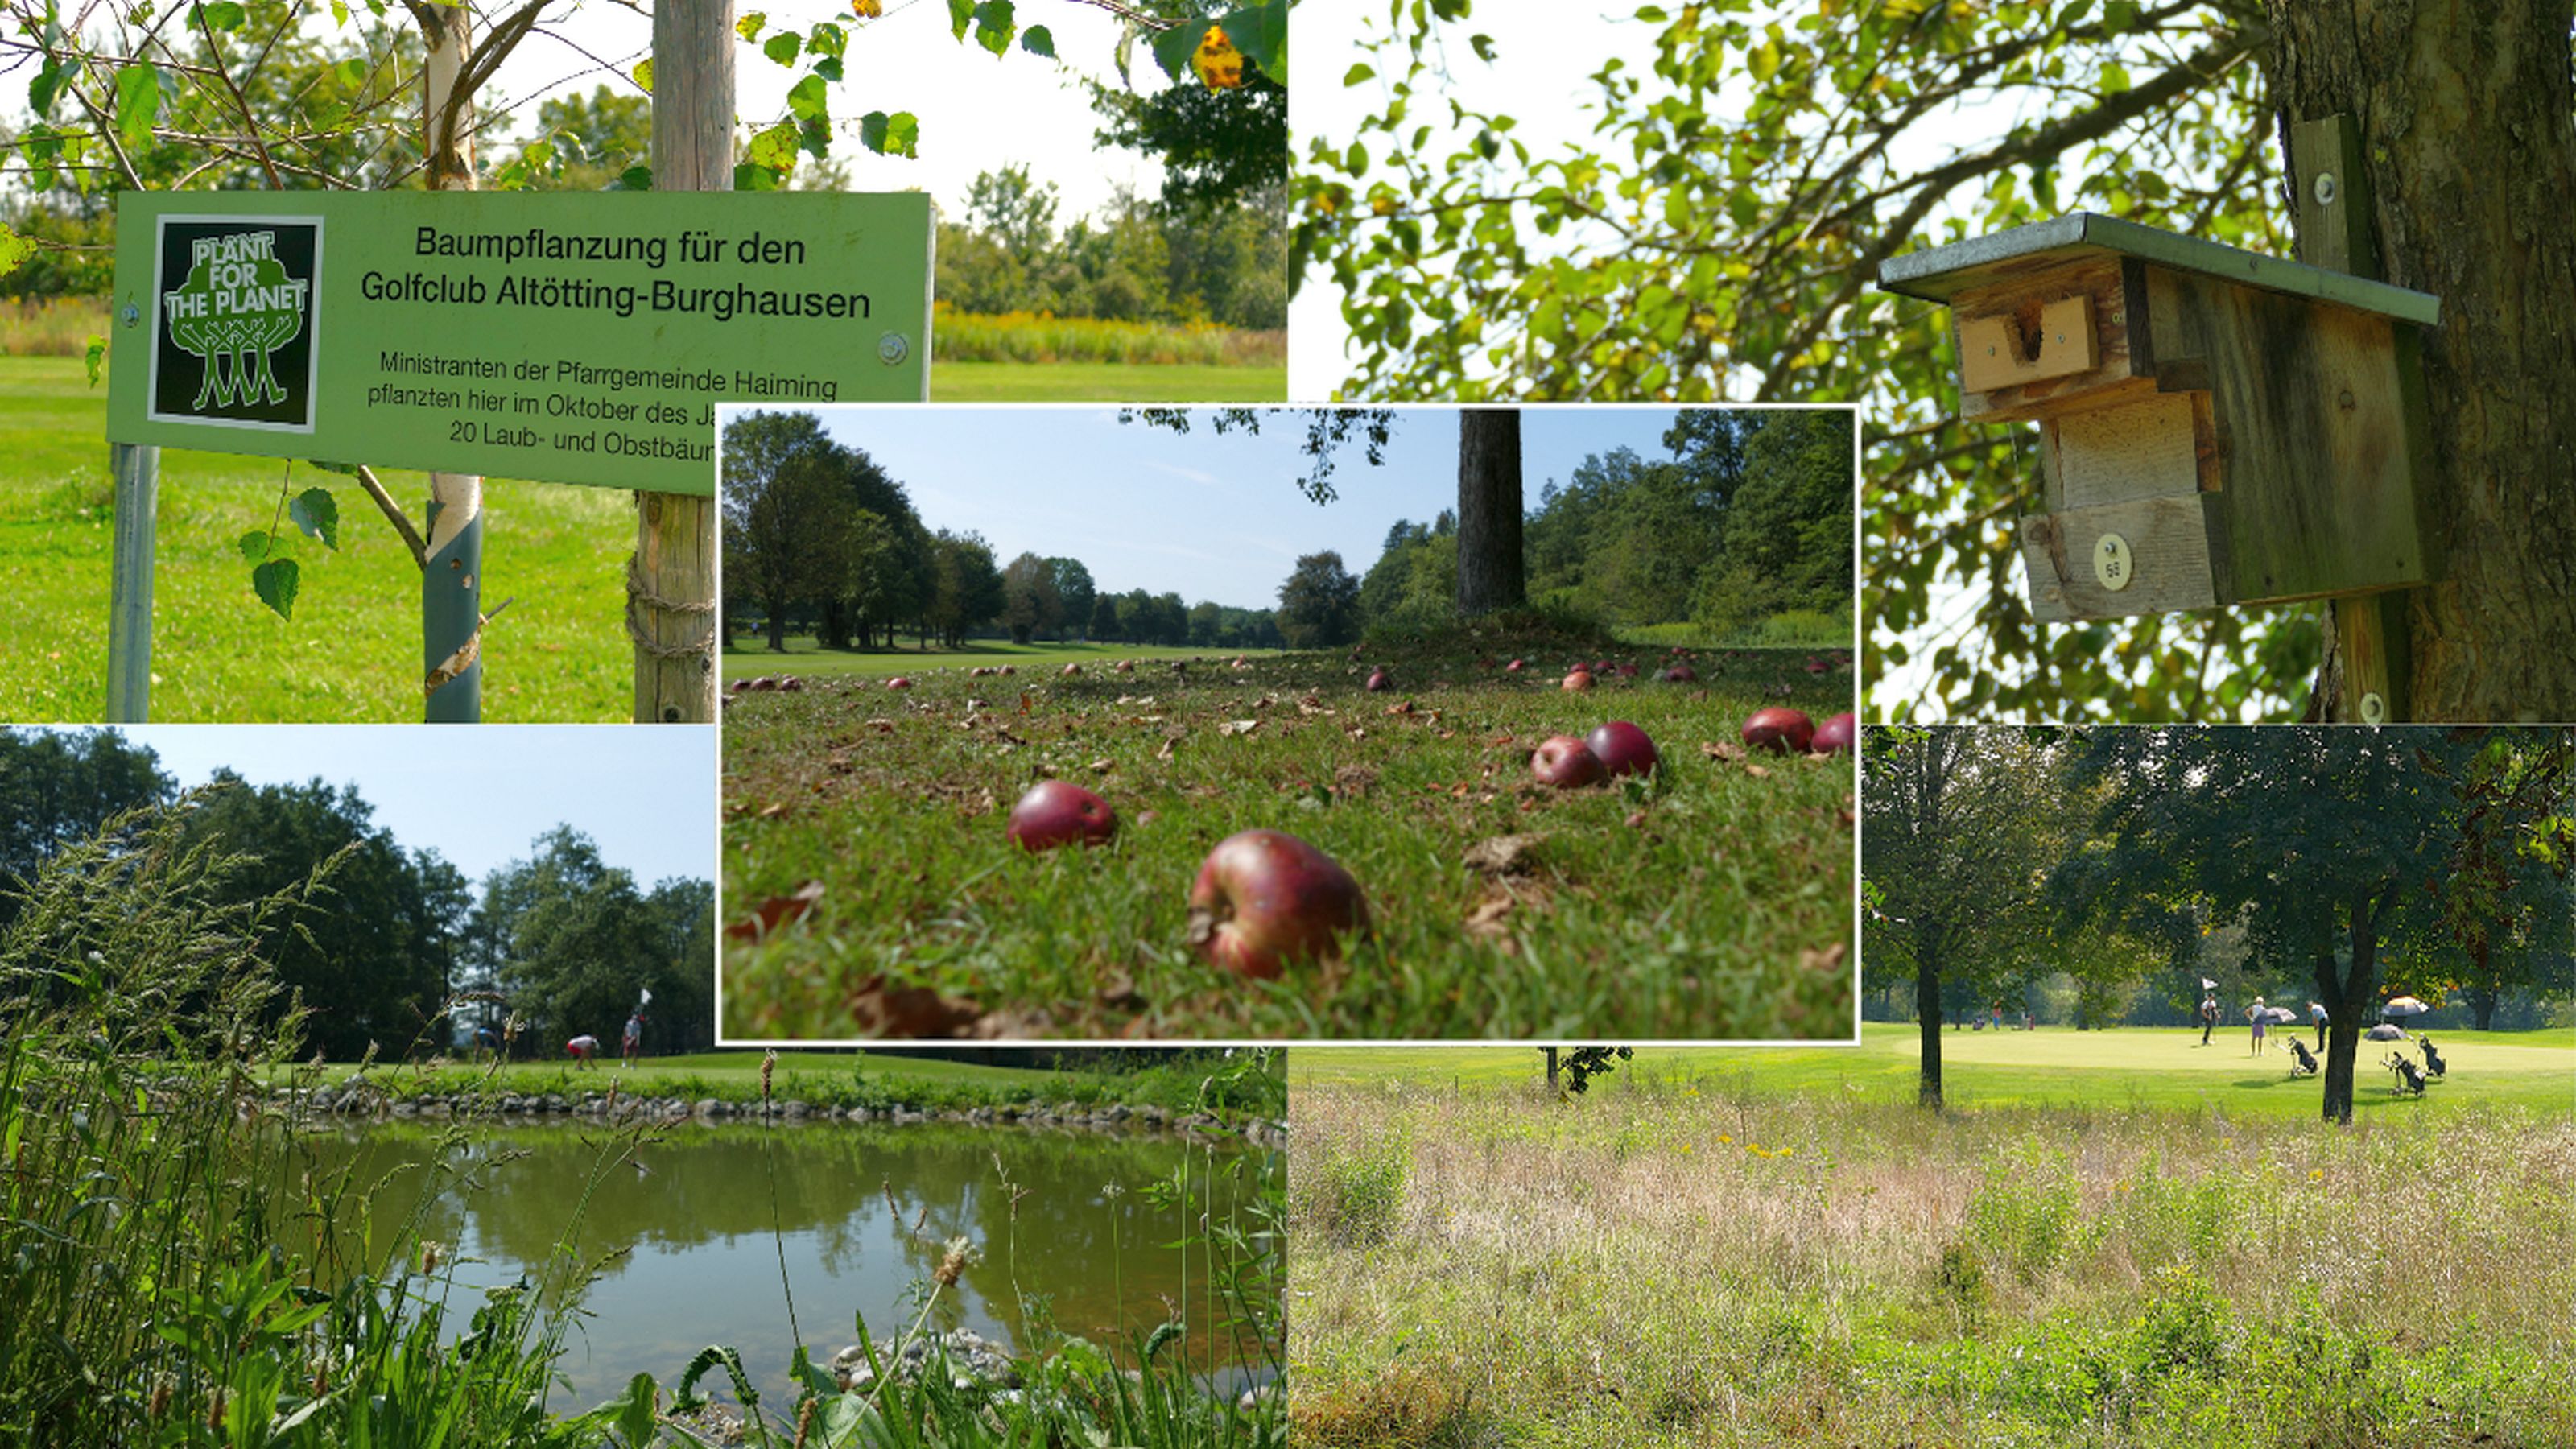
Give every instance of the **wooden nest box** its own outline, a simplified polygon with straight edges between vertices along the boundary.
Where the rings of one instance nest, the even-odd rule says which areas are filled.
[[[1952,308],[1963,419],[2039,421],[2044,495],[2019,528],[2036,619],[2062,622],[2291,601],[2422,586],[2441,576],[2441,542],[2426,509],[2418,451],[2424,441],[2416,328],[2439,322],[2439,298],[2378,282],[2078,212],[2011,231],[1908,254],[1882,264],[1881,287]]]

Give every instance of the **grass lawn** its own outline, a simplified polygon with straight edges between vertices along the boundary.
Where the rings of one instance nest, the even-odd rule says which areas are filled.
[[[978,641],[961,650],[863,652],[822,649],[810,635],[789,637],[785,653],[773,653],[760,639],[747,636],[723,653],[721,674],[728,681],[770,674],[851,675],[876,678],[924,673],[935,669],[992,665],[1059,670],[1067,662],[1166,661],[1174,659],[1211,659],[1221,663],[1234,657],[1269,658],[1278,650],[1215,651],[1182,647],[1078,643],[1034,643],[1024,647],[1000,641]]]
[[[2200,1047],[2198,1028],[2120,1028],[2103,1032],[2044,1027],[2032,1032],[1943,1032],[1944,1094],[1952,1109],[2066,1107],[2106,1112],[2145,1108],[2316,1117],[2322,1090],[2315,1078],[2289,1079],[2290,1058],[2278,1041],[2262,1059],[2249,1056],[2243,1027]],[[1918,1075],[1919,1033],[1911,1024],[1870,1022],[1857,1046],[1793,1048],[1649,1048],[1592,1087],[1593,1093],[1687,1089],[1746,1096],[1820,1095],[1872,1104],[1911,1104]],[[2576,1036],[2564,1031],[2462,1032],[2435,1036],[2451,1072],[2422,1099],[2392,1097],[2379,1062],[2387,1047],[2365,1041],[2356,1064],[2356,1117],[2440,1114],[2471,1106],[2509,1106],[2576,1117]],[[1540,1081],[1542,1061],[1533,1048],[1301,1048],[1290,1055],[1293,1087],[1384,1085],[1478,1088]]]
[[[1247,366],[1086,363],[1035,364],[940,361],[931,369],[931,393],[933,402],[1280,402],[1287,398],[1286,365]]]
[[[975,679],[958,670],[923,672],[905,694],[853,678],[823,679],[804,691],[736,695],[726,714],[724,873],[728,920],[818,882],[812,912],[762,939],[729,942],[720,995],[726,1037],[837,1039],[927,1031],[1086,1038],[1843,1037],[1852,1029],[1853,770],[1849,758],[1746,760],[1735,746],[1741,719],[1781,688],[1813,715],[1849,708],[1850,677],[1809,678],[1801,655],[1703,659],[1697,687],[1607,677],[1588,696],[1560,692],[1556,649],[1519,677],[1439,653],[1392,660],[1398,691],[1364,694],[1361,669],[1339,654],[1282,655],[1239,673],[1223,666]],[[1294,966],[1278,982],[1242,982],[1204,963],[1184,940],[1188,893],[1201,859],[1220,838],[1258,826],[1302,836],[1350,870],[1365,891],[1376,933],[1337,962]],[[1606,719],[1633,720],[1658,741],[1667,765],[1655,784],[1556,792],[1528,780],[1527,753],[1550,733],[1582,734]],[[1004,836],[1005,813],[1032,782],[1072,778],[1102,793],[1122,819],[1110,848],[1025,855]],[[1469,850],[1506,834],[1536,838],[1515,872],[1492,876],[1468,865]]]
[[[1525,1088],[1319,1084],[1314,1068],[1354,1054],[1302,1049],[1292,1055],[1291,1437],[1307,1446],[1621,1445],[1740,1449],[1781,1444],[2226,1449],[2515,1446],[2576,1443],[2576,1220],[2566,1201],[2576,1130],[2563,1098],[2551,1115],[2491,1104],[2367,1116],[2347,1130],[2255,1111],[2214,1116],[2036,1106],[1940,1114],[1755,1072],[1745,1091],[1653,1081],[1556,1104]],[[2490,1046],[2459,1036],[2462,1057],[2560,1048]]]
[[[334,554],[311,542],[298,552],[304,579],[292,621],[279,619],[255,597],[236,540],[274,519],[282,462],[171,450],[162,455],[155,589],[153,721],[416,721],[420,716],[419,569],[353,480],[299,466],[293,487],[328,486],[340,502],[342,548]],[[0,578],[21,601],[21,623],[0,637],[0,721],[94,722],[104,717],[112,503],[104,429],[105,389],[90,389],[79,360],[0,357]],[[517,600],[485,633],[484,718],[495,721],[619,721],[631,717],[632,652],[623,630],[623,571],[635,537],[633,495],[616,490],[495,480],[487,485],[486,607]],[[417,513],[427,488],[420,474],[388,473],[386,486]]]

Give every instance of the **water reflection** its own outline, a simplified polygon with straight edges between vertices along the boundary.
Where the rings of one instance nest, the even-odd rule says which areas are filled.
[[[639,1370],[669,1382],[701,1346],[732,1343],[767,1388],[782,1388],[794,1345],[780,1259],[805,1341],[821,1357],[853,1341],[860,1316],[881,1340],[909,1324],[920,1307],[919,1289],[953,1237],[969,1237],[984,1255],[932,1309],[933,1326],[969,1328],[1026,1350],[1047,1321],[1122,1352],[1174,1317],[1190,1323],[1189,1363],[1219,1365],[1221,1380],[1241,1380],[1258,1350],[1213,1331],[1204,1254],[1174,1246],[1190,1229],[1178,1207],[1156,1202],[1149,1185],[1187,1172],[1221,1219],[1236,1212],[1238,1189],[1227,1150],[1165,1136],[1120,1136],[938,1126],[672,1127],[635,1154],[645,1170],[604,1162],[611,1134],[595,1127],[531,1126],[486,1131],[452,1160],[471,1169],[470,1183],[422,1206],[422,1165],[441,1149],[436,1132],[400,1123],[338,1128],[307,1139],[320,1175],[353,1165],[362,1181],[384,1180],[361,1222],[338,1224],[384,1248],[418,1212],[421,1234],[481,1263],[460,1270],[460,1282],[481,1285],[538,1277],[576,1215],[575,1258],[603,1262],[583,1304],[587,1318],[563,1364],[578,1408],[607,1397]]]

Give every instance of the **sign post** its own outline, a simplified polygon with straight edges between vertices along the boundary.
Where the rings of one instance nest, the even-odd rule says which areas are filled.
[[[639,717],[689,719],[691,688],[707,697],[696,717],[712,717],[713,531],[714,424],[718,400],[792,403],[926,400],[932,217],[926,194],[761,193],[126,193],[120,196],[108,434],[111,442],[617,487],[645,492],[637,564],[630,572],[630,633],[637,647]],[[119,529],[137,528],[148,547],[118,561],[117,599],[148,598],[149,481],[129,491],[120,470]],[[149,617],[112,631],[111,674],[148,678]],[[467,569],[432,516],[430,570]],[[648,714],[643,664],[650,654],[656,678]]]
[[[105,718],[109,723],[142,723],[148,721],[151,672],[152,565],[157,515],[158,448],[116,443],[111,448],[114,500],[109,674]]]

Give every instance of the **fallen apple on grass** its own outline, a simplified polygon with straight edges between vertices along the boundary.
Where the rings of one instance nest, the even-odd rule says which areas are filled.
[[[1059,779],[1040,782],[1023,795],[1008,815],[1007,835],[1026,850],[1037,851],[1068,843],[1096,844],[1109,842],[1118,827],[1114,811],[1102,797],[1083,787]]]
[[[1637,725],[1624,721],[1610,721],[1595,728],[1583,743],[1600,762],[1610,778],[1631,774],[1646,775],[1654,771],[1659,763],[1659,754],[1650,737]]]
[[[1374,670],[1367,678],[1364,688],[1369,692],[1384,692],[1392,689],[1392,681],[1385,668],[1381,667]]]
[[[1818,727],[1809,743],[1809,749],[1816,754],[1831,754],[1854,749],[1856,723],[1854,714],[1847,711],[1831,716]]]
[[[890,690],[902,691],[912,689],[913,681],[907,677],[895,676],[887,680],[886,687]]]
[[[1567,735],[1556,735],[1542,742],[1532,754],[1531,765],[1532,775],[1541,782],[1559,789],[1579,788],[1599,784],[1610,776],[1603,762],[1584,741]]]
[[[1680,683],[1696,682],[1698,675],[1688,664],[1677,664],[1664,671],[1660,677],[1667,682]]]
[[[1302,839],[1279,831],[1252,828],[1223,839],[1203,861],[1190,894],[1189,941],[1219,968],[1252,979],[1276,979],[1289,962],[1329,957],[1338,953],[1340,934],[1367,932],[1368,912],[1358,882],[1338,863]]]
[[[1802,711],[1785,707],[1769,707],[1757,711],[1747,719],[1742,729],[1742,737],[1747,747],[1785,754],[1806,752],[1815,732],[1813,721]]]
[[[1525,668],[1525,660],[1516,657],[1505,666],[1506,672],[1517,673],[1522,672]]]
[[[1081,666],[1077,663],[1067,663],[1060,672],[1064,676],[1077,676],[1082,673]]]
[[[1569,692],[1581,692],[1591,690],[1594,684],[1593,674],[1579,667],[1565,676],[1561,684],[1561,690]]]

